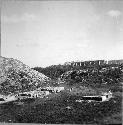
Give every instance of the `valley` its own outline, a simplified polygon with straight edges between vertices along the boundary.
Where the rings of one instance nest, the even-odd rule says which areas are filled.
[[[56,68],[52,68],[48,67],[44,70],[43,68],[43,75],[40,69],[41,68],[32,69],[22,63],[18,63],[18,61],[14,61],[13,59],[9,59],[1,58],[5,62],[0,64],[2,68],[1,72],[0,97],[1,101],[0,102],[0,122],[13,123],[31,123],[54,124],[68,124],[66,123],[73,124],[122,124],[122,97],[123,69],[122,64],[106,64],[94,66],[84,66],[86,67],[78,66],[65,65],[61,66],[53,66]],[[45,75],[48,73],[47,71],[51,72],[50,77]],[[10,65],[10,60],[11,62],[12,65]]]

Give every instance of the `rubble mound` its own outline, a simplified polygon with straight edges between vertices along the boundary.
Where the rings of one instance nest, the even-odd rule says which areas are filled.
[[[46,84],[51,80],[50,78],[41,73],[39,73],[39,72],[32,69],[28,66],[24,64],[20,61],[12,58],[8,58],[2,57],[0,55],[0,94],[8,94],[17,92],[21,91],[22,93],[22,91],[33,90]]]

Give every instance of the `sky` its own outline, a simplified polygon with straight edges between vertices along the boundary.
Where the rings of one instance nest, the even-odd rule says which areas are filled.
[[[82,61],[89,60],[104,59],[108,60],[113,59],[123,59],[123,0],[100,0],[102,1],[94,0],[82,0],[54,1],[36,1],[2,0],[1,17],[1,56],[17,59],[21,61],[31,67],[44,67],[52,65],[62,64],[66,62],[75,61]]]

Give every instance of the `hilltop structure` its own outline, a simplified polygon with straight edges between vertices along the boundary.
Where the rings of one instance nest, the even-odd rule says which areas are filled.
[[[96,65],[95,66],[101,65],[108,64],[110,65],[111,64],[123,64],[123,60],[96,60],[90,61],[92,60],[88,61],[75,61],[69,62],[65,62],[64,65],[78,66],[89,66],[94,65],[92,66]]]

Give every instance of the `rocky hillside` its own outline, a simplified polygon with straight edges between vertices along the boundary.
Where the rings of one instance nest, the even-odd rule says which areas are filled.
[[[123,81],[122,67],[121,67],[115,66],[117,67],[107,67],[99,69],[93,68],[91,69],[87,68],[89,69],[77,70],[73,70],[63,73],[60,77],[61,80],[66,81],[81,82],[85,82],[91,84],[108,84],[112,85],[110,84],[115,84],[119,83]]]
[[[52,80],[43,74],[39,72],[32,69],[30,67],[15,59],[2,57],[0,55],[0,94],[6,94],[15,93],[20,91],[24,91],[33,90],[44,85],[48,84],[48,81]]]

